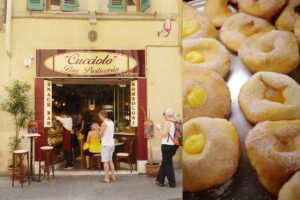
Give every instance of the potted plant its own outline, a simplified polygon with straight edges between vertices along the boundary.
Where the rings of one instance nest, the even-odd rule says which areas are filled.
[[[146,136],[149,148],[148,160],[146,164],[145,163],[147,175],[150,177],[156,177],[158,173],[160,167],[160,163],[159,162],[155,162],[153,161],[152,150],[152,145],[151,141],[153,137],[154,128],[154,124],[152,120],[146,116],[145,110],[142,108],[140,109],[142,109],[146,120],[144,122],[144,128],[145,136]]]
[[[15,131],[14,135],[9,137],[9,141],[8,145],[10,152],[11,153],[19,148],[19,146],[24,136],[19,136],[20,130],[22,128],[26,127],[26,124],[28,120],[31,116],[33,112],[29,109],[29,102],[28,93],[31,87],[28,83],[17,80],[15,80],[9,85],[4,88],[8,95],[6,98],[1,101],[0,106],[0,110],[8,112],[13,118],[15,126]],[[12,171],[12,163],[10,163],[9,168],[9,172],[11,175]],[[11,159],[10,162],[12,162]]]

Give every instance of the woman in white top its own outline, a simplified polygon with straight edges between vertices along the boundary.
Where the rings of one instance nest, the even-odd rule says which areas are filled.
[[[174,188],[176,187],[175,173],[174,172],[173,163],[172,159],[175,154],[178,147],[177,145],[174,145],[173,141],[175,133],[175,123],[174,113],[172,109],[168,108],[164,110],[163,114],[165,121],[164,127],[162,131],[159,126],[157,128],[159,131],[162,137],[162,142],[161,146],[162,154],[162,162],[158,175],[156,179],[156,184],[160,186],[164,186],[165,177],[167,177],[168,181],[168,186]]]

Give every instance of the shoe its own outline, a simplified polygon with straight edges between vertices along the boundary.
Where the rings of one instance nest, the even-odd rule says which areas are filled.
[[[164,185],[164,184],[157,181],[156,180],[156,185],[160,186],[161,187],[165,186]]]
[[[113,183],[115,180],[116,182],[116,177],[112,178]]]
[[[74,168],[75,167],[71,166],[63,169],[70,170]]]
[[[110,181],[107,181],[104,179],[99,181],[102,183],[110,183]]]
[[[176,185],[173,185],[169,184],[167,185],[171,188],[176,188]]]

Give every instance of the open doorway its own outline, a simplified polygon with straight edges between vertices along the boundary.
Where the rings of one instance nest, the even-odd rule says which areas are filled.
[[[92,123],[102,124],[98,117],[98,113],[100,110],[104,110],[108,113],[108,117],[115,122],[115,136],[116,146],[114,158],[116,166],[116,155],[119,153],[129,153],[131,162],[136,169],[136,128],[130,126],[130,80],[119,80],[111,81],[107,80],[103,81],[87,80],[52,80],[52,111],[54,115],[58,115],[63,111],[67,112],[73,119],[73,132],[74,132],[72,140],[73,154],[73,162],[74,166],[73,170],[87,170],[87,162],[84,155],[82,155],[82,144],[77,136],[80,128],[79,123],[78,114],[83,114],[85,121],[85,133],[84,142],[86,139],[86,135]],[[62,146],[63,132],[62,125],[57,121],[53,119],[53,127],[46,128],[47,136],[47,144],[55,147],[55,151],[57,163],[62,163],[61,168],[63,170],[63,155]],[[89,162],[90,168],[95,170],[101,168],[101,162],[99,155],[91,156]],[[130,165],[125,162],[121,162],[119,170],[130,170]]]

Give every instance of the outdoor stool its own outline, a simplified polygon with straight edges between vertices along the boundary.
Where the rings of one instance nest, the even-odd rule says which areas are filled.
[[[95,158],[97,165],[97,167],[100,171],[101,167],[101,153],[97,154],[93,154],[91,157],[90,161],[91,163],[90,162],[91,170],[93,166],[93,162]]]
[[[44,172],[44,179],[47,172],[47,178],[49,182],[49,178],[50,170],[52,170],[53,176],[54,179],[54,166],[53,149],[55,149],[51,146],[42,146],[41,148],[40,146],[40,151],[41,155],[44,154],[44,165],[41,165],[41,160],[40,158],[39,165],[39,180],[41,175],[41,170],[45,171]]]
[[[28,184],[30,184],[30,176],[29,159],[29,151],[27,150],[16,150],[14,151],[13,152],[13,161],[12,178],[12,187],[14,187],[14,182],[16,173],[19,173],[19,180],[22,187],[23,189],[23,187],[25,172],[23,161],[25,158],[26,156],[27,160],[27,168]],[[18,165],[20,166],[18,168],[17,164],[17,160],[19,161]]]

